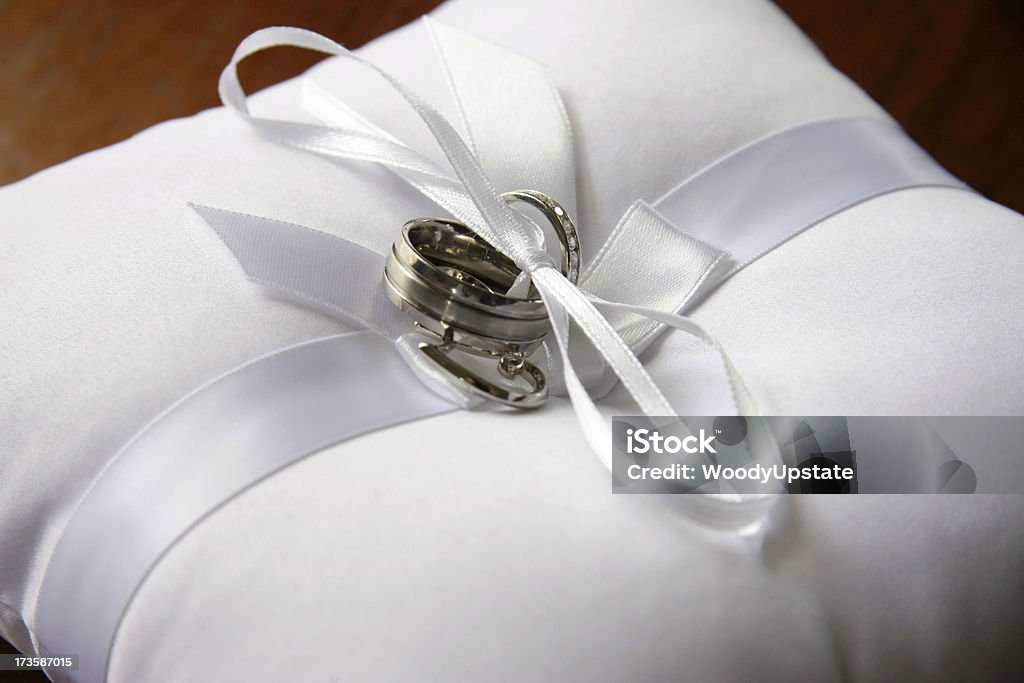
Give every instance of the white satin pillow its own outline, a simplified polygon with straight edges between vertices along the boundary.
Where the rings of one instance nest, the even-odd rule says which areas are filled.
[[[905,677],[952,679],[1003,671],[1013,662],[1024,567],[1023,504],[1018,496],[807,498],[787,502],[762,555],[735,552],[639,498],[610,496],[607,474],[587,450],[568,406],[560,399],[531,415],[459,412],[384,430],[326,449],[244,493],[196,528],[161,561],[132,603],[115,644],[110,680],[575,680],[748,679],[754,675],[806,680]],[[245,284],[232,258],[185,204],[191,201],[297,222],[383,249],[406,218],[438,211],[376,168],[334,164],[273,145],[220,109],[155,127],[121,144],[77,159],[0,190],[0,540],[0,596],[4,636],[28,650],[34,602],[48,555],[72,507],[108,457],[152,415],[202,381],[268,350],[343,329],[338,322],[267,297]],[[1020,414],[1024,409],[1021,290],[1024,273],[1024,218],[971,193],[921,188],[872,200],[824,221],[731,279],[694,316],[725,344],[767,414]],[[762,1],[514,2],[467,1],[446,3],[434,16],[547,63],[568,107],[576,136],[580,229],[587,257],[636,198],[653,199],[693,172],[752,139],[809,120],[841,115],[886,116],[830,65],[775,7]],[[406,140],[427,148],[426,133],[376,83],[331,60],[305,76]],[[715,414],[722,407],[701,390],[701,350],[671,334],[644,357],[648,368],[681,414]],[[414,24],[375,41],[362,52],[443,105],[446,89],[425,34]],[[292,80],[254,98],[261,112],[300,118],[301,80]],[[617,392],[605,404],[607,411],[633,412]]]

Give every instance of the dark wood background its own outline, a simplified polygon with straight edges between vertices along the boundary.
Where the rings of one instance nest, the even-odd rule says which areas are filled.
[[[434,0],[249,0],[134,2],[126,0],[0,0],[0,184],[11,182],[83,152],[119,141],[152,124],[218,105],[215,81],[238,41],[256,28],[277,24],[306,26],[353,47],[411,20],[439,3]],[[833,63],[859,83],[947,168],[984,194],[1021,212],[1024,206],[1024,1],[1014,0],[778,0],[780,4],[818,44]],[[303,71],[318,57],[296,50],[279,50],[251,58],[241,65],[246,88],[254,90]],[[40,674],[0,672],[0,682],[45,680]],[[13,651],[2,640],[0,652]]]
[[[436,6],[436,0],[291,0],[235,0],[139,2],[124,0],[0,0],[0,184],[5,184],[80,153],[115,142],[155,123],[217,105],[215,80],[237,42],[254,29],[273,24],[306,25],[354,47]],[[910,134],[951,171],[991,198],[1024,212],[1024,2],[1020,0],[779,0],[779,4],[815,39],[832,62],[855,79],[903,124]],[[253,90],[298,73],[318,57],[296,50],[280,50],[255,56],[241,65],[247,87]]]

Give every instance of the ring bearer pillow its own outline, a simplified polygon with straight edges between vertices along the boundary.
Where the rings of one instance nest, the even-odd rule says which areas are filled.
[[[538,411],[456,410],[358,435],[283,469],[232,498],[173,545],[140,585],[118,627],[107,670],[109,680],[618,680],[881,679],[896,671],[911,679],[957,680],[995,675],[1015,661],[1020,605],[1024,603],[1024,504],[1019,496],[798,496],[778,504],[760,547],[728,542],[641,496],[611,496],[607,470],[595,459],[565,398],[554,397]],[[76,508],[109,461],[135,433],[182,396],[236,366],[289,345],[360,328],[248,286],[233,255],[188,203],[224,208],[314,228],[384,254],[408,218],[440,214],[437,206],[375,164],[326,160],[267,140],[233,113],[221,108],[159,126],[0,190],[0,628],[25,652],[37,651],[36,608],[52,554]],[[822,220],[736,273],[687,313],[721,343],[766,415],[1012,415],[1024,412],[1023,312],[1024,218],[963,188],[922,187],[879,195]],[[755,140],[809,122],[847,117],[887,122],[888,116],[826,61],[775,6],[761,1],[570,2],[453,0],[432,13],[435,20],[546,64],[565,106],[575,143],[575,215],[586,264],[636,199],[654,201],[702,169]],[[253,114],[294,121],[322,121],[338,101],[441,164],[444,159],[423,123],[378,77],[338,58],[250,98]],[[707,348],[672,330],[642,353],[643,365],[679,414],[712,415],[734,411]],[[459,117],[427,26],[414,22],[358,51],[457,121]],[[620,385],[598,403],[605,415],[637,412]],[[83,577],[82,591],[102,591],[103,577]],[[160,517],[157,505],[134,514]]]

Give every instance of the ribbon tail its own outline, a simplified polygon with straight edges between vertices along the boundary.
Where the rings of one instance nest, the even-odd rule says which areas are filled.
[[[691,335],[713,348],[720,357],[730,383],[735,403],[741,416],[760,416],[761,412],[754,398],[735,365],[723,347],[697,323],[691,319],[680,315],[630,304],[609,301],[590,295],[590,300],[598,307],[628,312],[646,317]]]
[[[230,250],[250,280],[284,297],[355,325],[368,328],[392,340],[412,329],[411,323],[386,298],[380,285],[385,260],[381,255],[342,238],[320,231],[282,221],[200,205],[190,205],[216,233]]]
[[[591,297],[594,304],[602,308],[624,311],[644,316],[691,335],[713,348],[719,356],[723,364],[737,408],[739,417],[760,417],[762,413],[756,401],[737,368],[726,351],[717,340],[692,319],[679,315],[634,305],[607,301]],[[750,447],[752,457],[759,462],[780,465],[783,461],[777,440],[765,420],[753,419],[748,422],[750,430]]]
[[[671,406],[643,368],[636,357],[607,321],[581,292],[550,266],[535,270],[532,274],[533,279],[550,311],[553,300],[568,313],[620,379],[640,408],[645,414],[655,416],[672,414]],[[567,346],[559,339],[559,345],[567,370],[571,364]]]
[[[569,325],[569,317],[565,308],[558,301],[552,301],[547,305],[552,323],[552,331],[555,338],[555,345],[559,348],[562,361],[562,374],[567,392],[583,434],[591,450],[610,473],[613,471],[612,450],[613,439],[611,429],[608,422],[598,409],[576,372],[568,357]]]
[[[269,289],[278,296],[362,328],[367,328],[394,343],[399,354],[416,376],[428,387],[447,401],[466,409],[476,408],[483,400],[469,391],[457,380],[424,357],[417,347],[420,342],[431,340],[416,330],[411,321],[386,298],[381,287],[384,259],[379,254],[339,237],[291,223],[194,204],[193,208],[224,242],[252,282]]]

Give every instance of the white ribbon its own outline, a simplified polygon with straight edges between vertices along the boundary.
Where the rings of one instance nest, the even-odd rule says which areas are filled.
[[[454,406],[438,397],[408,372],[400,360],[374,333],[362,331],[334,336],[281,349],[229,371],[184,396],[151,421],[112,457],[77,505],[48,563],[33,620],[42,655],[73,653],[81,655],[77,672],[57,669],[48,672],[54,681],[102,682],[116,630],[131,598],[160,557],[191,527],[230,498],[279,469],[319,449],[369,431],[453,410]]]

